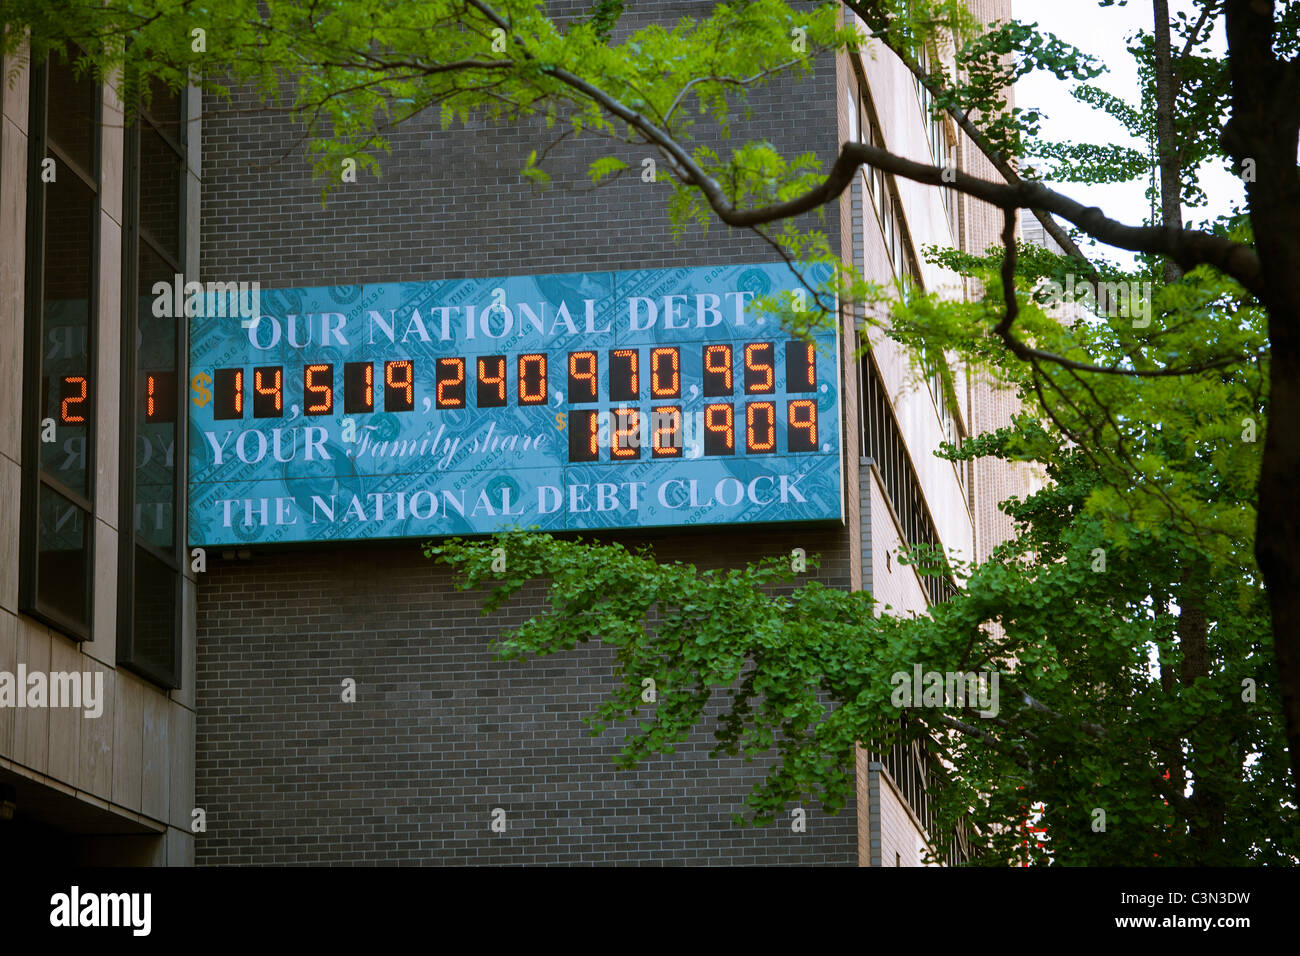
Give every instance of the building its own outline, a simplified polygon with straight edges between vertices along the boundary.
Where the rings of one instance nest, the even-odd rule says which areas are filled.
[[[3,130],[0,134],[0,356],[0,540],[0,682],[9,675],[11,696],[0,709],[0,783],[10,819],[0,824],[0,838],[12,858],[173,865],[193,863],[194,719],[194,582],[185,565],[176,446],[184,431],[144,421],[144,401],[121,400],[135,394],[135,369],[182,368],[183,330],[163,325],[140,337],[124,306],[157,274],[198,271],[196,150],[182,146],[181,103],[160,94],[152,117],[126,130],[115,95],[57,62],[24,71],[3,93]]]
[[[628,178],[577,196],[590,155],[584,143],[561,142],[547,160],[557,187],[540,192],[518,174],[536,139],[482,123],[446,130],[422,117],[396,130],[382,176],[338,188],[324,207],[289,120],[211,101],[156,95],[142,122],[122,129],[117,98],[55,64],[24,72],[4,95],[0,166],[0,389],[0,671],[103,675],[102,708],[0,708],[0,779],[15,810],[0,826],[0,846],[72,860],[166,864],[425,863],[806,863],[918,865],[925,841],[946,849],[948,837],[926,833],[925,784],[934,771],[920,751],[859,755],[856,802],[835,817],[808,807],[807,830],[735,828],[730,820],[762,768],[710,758],[707,734],[639,771],[615,771],[616,733],[593,739],[582,722],[611,685],[610,654],[595,644],[542,661],[498,662],[491,640],[541,610],[535,593],[484,619],[479,595],[455,591],[449,571],[422,556],[419,538],[272,542],[276,503],[221,505],[200,472],[223,447],[205,448],[202,422],[248,418],[242,401],[290,401],[241,358],[217,381],[215,353],[245,333],[231,322],[229,341],[154,313],[152,288],[175,277],[258,284],[278,315],[306,314],[302,290],[322,289],[353,310],[374,285],[773,264],[765,242],[718,227],[674,241],[664,213],[668,186]],[[1008,398],[957,373],[953,402],[932,374],[912,368],[886,338],[859,362],[846,346],[826,368],[838,395],[839,515],[813,522],[614,530],[614,540],[652,543],[659,558],[721,568],[798,548],[823,555],[816,577],[838,588],[867,588],[898,611],[922,611],[956,585],[924,580],[892,557],[903,541],[941,543],[967,557],[985,554],[1008,530],[996,505],[1015,480],[987,464],[962,469],[929,454],[942,440],[997,427],[1008,413]],[[881,48],[872,56],[827,58],[797,92],[781,82],[756,92],[746,137],[766,137],[787,154],[814,147],[828,164],[843,141],[867,136],[909,156],[994,175],[952,124],[927,117],[923,91],[898,60]],[[939,287],[954,280],[919,257],[928,243],[982,250],[999,235],[1000,217],[975,203],[866,170],[826,213],[824,229],[867,274]],[[678,18],[697,4],[655,0],[626,13],[622,27]],[[402,391],[417,375],[385,364],[385,381],[358,380],[357,387]],[[308,391],[341,395],[355,383],[304,373],[304,423]],[[187,525],[186,488],[217,509],[208,526]],[[986,20],[1010,14],[1006,1],[975,4]],[[843,314],[840,344],[852,342],[860,317]],[[334,347],[328,325],[317,325],[316,346]],[[505,810],[506,832],[491,829],[495,809]],[[309,361],[347,364],[343,353]]]

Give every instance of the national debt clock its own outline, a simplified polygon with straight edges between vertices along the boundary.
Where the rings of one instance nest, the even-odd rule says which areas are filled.
[[[564,530],[843,520],[837,332],[821,329],[810,341],[793,337],[753,304],[754,298],[804,287],[785,265],[746,265],[436,281],[261,291],[255,318],[200,315],[190,317],[189,536],[191,545],[260,544],[486,533],[513,528]],[[819,284],[829,272],[813,266],[804,275]]]

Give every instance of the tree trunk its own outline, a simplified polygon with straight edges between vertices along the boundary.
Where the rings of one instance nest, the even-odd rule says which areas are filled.
[[[1181,174],[1174,120],[1174,112],[1178,89],[1177,80],[1173,72],[1168,0],[1153,0],[1154,12],[1156,130],[1156,140],[1160,177],[1162,220],[1166,227],[1182,228],[1181,203]],[[1182,275],[1181,268],[1167,257],[1164,264],[1164,279],[1167,284],[1177,281]]]
[[[1219,728],[1202,722],[1189,730],[1186,769],[1192,776],[1192,791],[1188,822],[1193,842],[1199,849],[1197,860],[1207,865],[1217,863],[1222,845],[1225,810],[1221,762],[1214,757],[1215,745],[1220,742]],[[1205,594],[1208,582],[1202,562],[1194,558],[1182,575],[1180,584],[1178,633],[1182,659],[1180,681],[1184,690],[1190,690],[1198,679],[1209,677],[1208,622],[1205,611]]]
[[[1243,173],[1254,169],[1246,184],[1263,285],[1262,304],[1268,315],[1270,346],[1268,420],[1260,475],[1255,552],[1268,594],[1294,787],[1300,795],[1300,511],[1295,484],[1300,476],[1300,229],[1300,178],[1295,164],[1300,136],[1300,66],[1278,61],[1273,52],[1273,4],[1246,0],[1226,0],[1226,18],[1232,88],[1232,115],[1223,135],[1225,147]]]
[[[1297,481],[1300,476],[1300,342],[1296,341],[1295,317],[1300,314],[1300,251],[1294,238],[1277,242],[1291,247],[1291,280],[1285,283],[1278,279],[1278,300],[1289,300],[1289,307],[1270,306],[1271,378],[1268,425],[1259,484],[1256,555],[1268,593],[1293,780],[1300,795],[1300,509],[1297,505]],[[1300,220],[1300,202],[1294,203],[1290,229]]]

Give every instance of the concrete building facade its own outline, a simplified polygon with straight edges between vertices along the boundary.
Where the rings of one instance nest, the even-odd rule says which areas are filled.
[[[96,85],[59,60],[33,68],[7,58],[3,73],[18,79],[4,89],[0,150],[0,539],[0,803],[9,805],[0,826],[2,852],[70,862],[186,865],[194,863],[194,582],[182,563],[183,534],[173,502],[135,497],[136,476],[150,472],[140,461],[132,468],[129,449],[161,440],[138,458],[175,462],[174,435],[145,435],[137,426],[134,402],[123,402],[124,377],[133,376],[136,352],[135,321],[124,322],[123,280],[155,252],[140,235],[156,225],[169,265],[197,271],[198,178],[179,146],[181,103],[163,96],[157,101],[158,116],[126,129],[116,89]],[[164,464],[163,488],[178,489],[179,472]],[[190,675],[167,673],[165,660],[186,662]]]

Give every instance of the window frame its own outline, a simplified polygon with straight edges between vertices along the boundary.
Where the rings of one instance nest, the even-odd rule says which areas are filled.
[[[859,442],[862,457],[874,463],[888,502],[899,525],[902,539],[908,548],[918,545],[937,546],[946,556],[948,547],[941,537],[922,486],[911,448],[906,441],[894,407],[886,392],[883,379],[872,352],[868,351],[858,359]],[[929,606],[945,602],[957,594],[958,586],[950,570],[946,576],[916,575]]]
[[[178,143],[141,103],[124,131],[123,170],[120,415],[117,664],[167,689],[179,689],[182,685],[186,545],[185,518],[187,467],[187,393],[188,325],[183,315],[175,317],[175,418],[173,442],[172,547],[164,550],[136,532],[137,392],[140,384],[136,338],[139,320],[139,250],[141,241],[185,279],[188,248],[189,107],[187,87],[178,93]],[[145,122],[178,156],[181,168],[178,186],[178,254],[174,259],[141,223],[141,140]],[[173,576],[173,615],[170,665],[139,654],[135,641],[137,547],[168,566]]]
[[[24,293],[23,405],[20,525],[19,610],[78,642],[92,639],[94,625],[95,572],[100,536],[96,534],[97,456],[98,423],[100,289],[102,244],[103,160],[102,152],[103,86],[96,82],[91,124],[91,170],[86,170],[50,140],[48,125],[50,59],[30,66]],[[42,464],[42,382],[44,377],[46,194],[41,174],[44,160],[51,155],[84,183],[94,196],[91,230],[86,335],[86,365],[92,399],[87,423],[85,452],[86,488],[84,495],[45,473]],[[40,602],[40,496],[45,486],[83,511],[86,524],[83,541],[87,569],[84,590],[85,621],[77,621],[61,609]],[[73,70],[73,54],[68,55],[68,68]]]
[[[858,170],[865,183],[865,192],[875,213],[886,252],[897,280],[922,286],[919,262],[913,250],[910,232],[902,212],[893,177],[876,167],[865,164]],[[883,135],[868,88],[859,78],[855,105],[858,111],[861,142],[871,145],[883,144]]]

